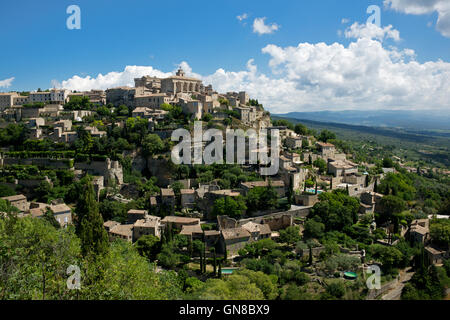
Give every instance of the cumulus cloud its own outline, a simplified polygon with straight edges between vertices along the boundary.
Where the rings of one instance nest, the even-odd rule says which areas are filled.
[[[81,91],[95,89],[103,89],[103,90],[119,86],[134,86],[134,78],[141,77],[146,75],[160,77],[164,78],[169,76],[173,73],[165,73],[150,66],[126,66],[124,70],[120,72],[116,71],[110,72],[104,75],[100,74],[94,77],[89,76],[83,77],[76,75],[69,79],[62,81],[60,85],[62,87],[68,89]],[[52,82],[52,86],[56,83]]]
[[[241,14],[243,15],[238,15],[236,18],[240,21],[246,20],[248,18],[248,14],[246,13]]]
[[[344,18],[341,20],[341,24],[346,24],[350,22],[350,20],[346,18]]]
[[[408,14],[418,15],[429,14],[436,11],[438,15],[438,19],[436,23],[436,28],[442,35],[446,37],[450,37],[450,0],[384,0],[384,6],[389,9]]]
[[[271,34],[278,30],[279,26],[275,23],[270,24],[266,25],[265,23],[266,17],[261,17],[263,18],[257,18],[254,20],[253,27],[253,32],[258,34],[260,35],[267,34]]]
[[[383,28],[379,27],[372,23],[360,24],[357,21],[345,30],[345,34],[346,38],[356,38],[354,39],[362,38],[377,39],[381,41],[391,38],[395,41],[400,41],[400,34],[398,30],[394,29],[392,25],[387,26]]]
[[[353,34],[356,38],[347,46],[337,43],[300,43],[296,46],[283,47],[271,44],[264,47],[262,53],[269,56],[269,72],[262,73],[253,59],[249,60],[245,68],[240,71],[232,71],[220,68],[210,75],[195,74],[187,62],[180,62],[187,75],[201,79],[205,85],[211,84],[218,92],[239,91],[246,91],[265,105],[268,110],[274,113],[282,113],[300,111],[335,110],[356,109],[364,110],[389,109],[438,109],[448,113],[450,97],[450,63],[439,60],[421,63],[416,60],[414,49],[399,49],[393,46],[386,46],[377,32],[374,38],[370,30]],[[172,75],[176,69],[168,73],[149,67],[127,66],[123,72],[113,72],[92,78],[75,76],[62,82],[64,87],[79,90],[99,88],[108,88],[123,85],[133,85],[133,79],[147,74],[162,77]]]
[[[11,86],[13,81],[14,81],[15,77],[12,77],[7,79],[1,80],[0,81],[0,87],[5,88],[7,88]]]

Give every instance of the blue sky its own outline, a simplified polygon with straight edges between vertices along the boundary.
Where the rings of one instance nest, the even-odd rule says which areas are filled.
[[[382,27],[390,25],[400,32],[401,41],[383,41],[383,46],[387,48],[393,45],[399,50],[408,48],[415,51],[415,60],[421,64],[430,61],[450,62],[450,38],[444,36],[435,27],[439,12],[435,11],[419,15],[407,14],[393,10],[383,9],[383,0],[376,0],[270,1],[236,0],[216,1],[169,1],[55,0],[51,1],[17,0],[0,3],[0,35],[4,46],[0,53],[0,80],[14,78],[8,87],[0,87],[0,91],[21,90],[34,90],[38,88],[50,88],[52,80],[63,81],[69,79],[75,75],[96,77],[99,73],[106,74],[113,71],[122,72],[126,66],[150,66],[164,72],[171,72],[183,61],[188,63],[194,73],[205,76],[214,74],[219,67],[231,73],[246,70],[247,63],[251,58],[259,73],[276,78],[269,63],[273,55],[261,52],[269,44],[282,48],[295,47],[300,43],[316,44],[322,42],[331,45],[336,42],[346,47],[356,40],[338,34],[338,29],[343,32],[355,22],[363,24],[369,16],[366,12],[367,7],[374,4],[382,7],[381,18]],[[81,30],[68,30],[66,26],[66,8],[74,3],[81,8]],[[259,35],[253,31],[253,19],[266,17],[265,24],[276,23],[280,28],[271,34]],[[249,16],[246,20],[239,21],[236,17],[245,13]],[[350,20],[345,24],[341,23],[343,18]]]

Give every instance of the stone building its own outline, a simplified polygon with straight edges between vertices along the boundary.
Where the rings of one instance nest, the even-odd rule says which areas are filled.
[[[181,207],[184,208],[191,208],[195,207],[196,199],[196,194],[195,190],[191,189],[182,189],[180,190],[181,198]]]
[[[4,110],[4,109],[12,107],[14,102],[13,103],[13,98],[18,96],[19,95],[15,92],[12,92],[8,93],[0,93],[0,110]]]
[[[267,224],[258,224],[253,222],[249,222],[242,225],[242,228],[248,231],[251,235],[251,241],[257,241],[271,237],[271,230],[269,225]]]
[[[180,68],[177,72],[175,76],[172,76],[161,80],[161,93],[168,93],[174,95],[178,93],[188,93],[203,92],[203,85],[201,80],[193,78],[186,77],[184,71]]]
[[[251,238],[251,233],[241,227],[236,228],[228,229],[221,230],[220,245],[221,252],[226,253],[228,258],[234,256],[238,255],[238,251],[244,248]]]
[[[17,208],[22,212],[24,212],[28,210],[29,208],[29,204],[26,197],[22,194],[18,194],[20,195],[15,195],[11,196],[3,197],[0,199],[6,200],[13,206]]]
[[[134,105],[134,101],[136,90],[137,89],[133,88],[124,86],[123,87],[119,87],[113,88],[106,90],[106,102],[112,104],[117,107],[117,106],[122,105],[132,106]]]
[[[334,177],[343,176],[351,174],[355,174],[358,172],[358,168],[357,164],[347,160],[341,161],[343,160],[337,160],[335,161],[329,161],[328,164],[328,173],[332,174]]]
[[[156,93],[160,93],[161,89],[161,79],[156,77],[147,76],[143,76],[143,77],[134,79],[136,89],[137,88],[142,88],[143,92]]]
[[[200,225],[200,219],[196,218],[192,218],[176,216],[166,216],[165,218],[161,220],[161,223],[167,225],[171,224],[172,229],[176,229],[180,230],[185,226],[191,226]]]
[[[145,219],[148,214],[149,213],[145,210],[141,210],[131,209],[127,212],[127,222],[130,224],[132,224],[139,220],[144,219]]]
[[[152,235],[161,238],[161,231],[162,227],[161,222],[161,218],[159,217],[146,215],[144,219],[140,219],[136,221],[133,225],[133,241],[136,241],[141,237],[145,235]]]
[[[121,239],[130,242],[132,242],[133,234],[133,225],[127,225],[118,224],[116,225],[111,227],[108,232],[110,240],[117,239]]]
[[[137,107],[141,107],[154,109],[158,109],[160,108],[162,104],[169,104],[171,101],[171,99],[167,94],[163,93],[148,93],[150,94],[136,95],[134,98],[134,106]]]
[[[254,181],[250,182],[242,182],[241,185],[244,195],[247,195],[250,190],[256,187],[261,187],[265,188],[269,186],[269,182],[267,181]],[[286,193],[284,181],[279,180],[275,180],[270,182],[270,184],[276,191],[279,197],[284,198]]]
[[[52,205],[48,208],[53,212],[55,218],[58,222],[63,228],[72,223],[72,213],[71,208],[64,203],[63,203]]]

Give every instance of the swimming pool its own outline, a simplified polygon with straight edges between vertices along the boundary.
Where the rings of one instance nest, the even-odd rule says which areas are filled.
[[[306,189],[306,192],[311,193],[315,193],[315,189]],[[319,194],[325,191],[321,190],[317,190],[318,195]]]
[[[225,275],[229,275],[233,273],[236,269],[237,271],[237,268],[223,268],[221,271],[221,273]]]

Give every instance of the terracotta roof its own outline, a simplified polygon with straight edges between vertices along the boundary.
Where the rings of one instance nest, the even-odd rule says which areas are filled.
[[[133,225],[124,225],[120,224],[111,228],[109,232],[112,234],[115,234],[123,236],[130,237],[132,236],[132,231]]]
[[[195,190],[193,189],[180,189],[180,193],[183,194],[195,194]]]
[[[243,228],[252,233],[257,232],[258,232],[261,234],[271,234],[271,230],[269,225],[265,224],[258,224],[253,222],[249,222],[241,226]]]
[[[221,231],[222,233],[223,238],[226,240],[234,239],[238,239],[249,238],[251,235],[247,230],[241,227],[239,228],[225,229]]]
[[[255,181],[251,182],[243,182],[242,185],[250,189],[256,187],[268,187],[269,184],[268,181]],[[284,182],[280,180],[275,180],[277,181],[271,181],[271,186],[276,187],[283,187],[285,186]]]
[[[26,200],[26,197],[22,194],[18,194],[20,195],[16,195],[4,197],[0,198],[6,200],[7,200],[11,202],[14,201],[22,200]]]
[[[149,227],[154,228],[159,226],[161,220],[159,217],[153,216],[147,216],[146,219],[141,219],[136,221],[134,224],[135,227]]]
[[[214,230],[205,230],[204,233],[205,237],[212,236],[216,236],[220,235],[220,231]]]
[[[161,189],[161,195],[164,196],[175,196],[173,189]]]
[[[111,228],[121,223],[118,223],[120,222],[110,220],[105,222],[104,222],[103,226],[107,228]]]
[[[444,254],[445,252],[445,251],[438,248],[433,247],[429,246],[424,248],[426,249],[424,250],[426,250],[431,253],[431,254],[436,255]]]
[[[188,224],[196,222],[199,224],[200,223],[200,219],[198,218],[193,218],[174,216],[167,216],[162,220],[161,220],[162,222],[167,223],[184,223]]]
[[[54,205],[50,207],[54,214],[56,214],[68,211],[71,212],[71,208],[65,204],[57,204],[59,205]]]
[[[203,231],[200,225],[188,225],[190,226],[184,225],[181,230],[180,234],[185,235],[192,235],[193,233],[202,234],[203,232]]]
[[[43,208],[34,208],[29,210],[30,213],[33,218],[37,218],[43,216],[45,212],[45,209]]]
[[[240,196],[240,194],[241,193],[230,190],[214,190],[216,191],[211,191],[209,192],[210,194],[226,196],[235,197]]]
[[[316,144],[322,147],[335,147],[334,145],[330,143],[318,142]]]
[[[145,210],[130,209],[127,213],[127,214],[132,215],[136,214],[137,215],[147,214],[147,211]]]

